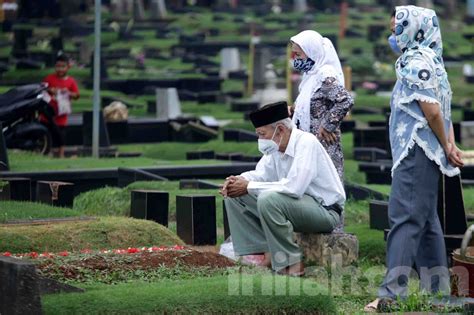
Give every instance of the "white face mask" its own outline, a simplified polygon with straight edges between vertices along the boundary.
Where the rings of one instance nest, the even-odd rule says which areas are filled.
[[[276,133],[277,128],[275,128],[275,130],[271,139],[258,139],[258,148],[261,153],[265,155],[269,155],[279,150],[279,146],[281,143],[281,138],[280,140],[280,144],[277,144],[277,143],[273,141],[273,139]]]

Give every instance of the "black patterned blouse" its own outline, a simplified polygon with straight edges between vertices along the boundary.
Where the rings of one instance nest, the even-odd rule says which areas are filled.
[[[310,132],[316,135],[330,156],[343,184],[344,170],[344,161],[341,143],[341,135],[340,126],[341,122],[347,113],[352,107],[354,103],[353,99],[348,91],[333,77],[327,77],[319,89],[315,91],[311,99],[310,106]],[[321,126],[328,131],[336,134],[337,141],[330,146],[326,141],[319,138],[319,130]]]

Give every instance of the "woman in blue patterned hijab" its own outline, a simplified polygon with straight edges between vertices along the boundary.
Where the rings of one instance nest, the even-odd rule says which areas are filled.
[[[436,270],[435,277],[420,274],[422,289],[432,293],[441,292],[449,295],[449,275],[443,234],[437,213],[437,204],[438,184],[441,173],[448,176],[458,175],[463,164],[461,151],[456,147],[451,119],[451,98],[452,94],[442,56],[442,43],[439,22],[434,10],[413,6],[397,6],[391,21],[392,35],[389,39],[390,46],[401,53],[395,65],[397,81],[392,93],[390,124],[390,140],[393,160],[392,175],[392,184],[388,211],[391,230],[387,240],[387,273],[378,293],[379,299],[366,306],[365,310],[369,311],[375,307],[380,311],[390,311],[398,298],[406,298],[409,275],[415,262],[419,270]]]

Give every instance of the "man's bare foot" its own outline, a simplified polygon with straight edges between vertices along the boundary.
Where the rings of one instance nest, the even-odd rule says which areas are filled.
[[[298,262],[285,268],[278,271],[277,273],[281,275],[286,275],[296,277],[300,277],[305,275],[304,265],[302,262]]]

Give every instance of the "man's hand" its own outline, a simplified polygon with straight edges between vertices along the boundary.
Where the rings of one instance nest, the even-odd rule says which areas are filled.
[[[227,177],[224,183],[219,191],[219,192],[223,197],[227,197],[228,195],[227,189],[228,185],[234,182],[237,178],[236,176],[230,176],[228,177]]]
[[[456,145],[452,143],[448,143],[447,147],[445,151],[448,161],[450,164],[456,167],[463,167],[464,163],[462,159],[462,152]]]
[[[227,196],[233,198],[242,196],[248,194],[247,188],[248,184],[248,181],[244,178],[239,176],[234,178],[236,179],[229,183],[226,187]]]
[[[318,137],[320,140],[324,140],[330,145],[336,143],[337,139],[337,137],[335,133],[327,131],[324,127],[321,126],[318,133]]]

